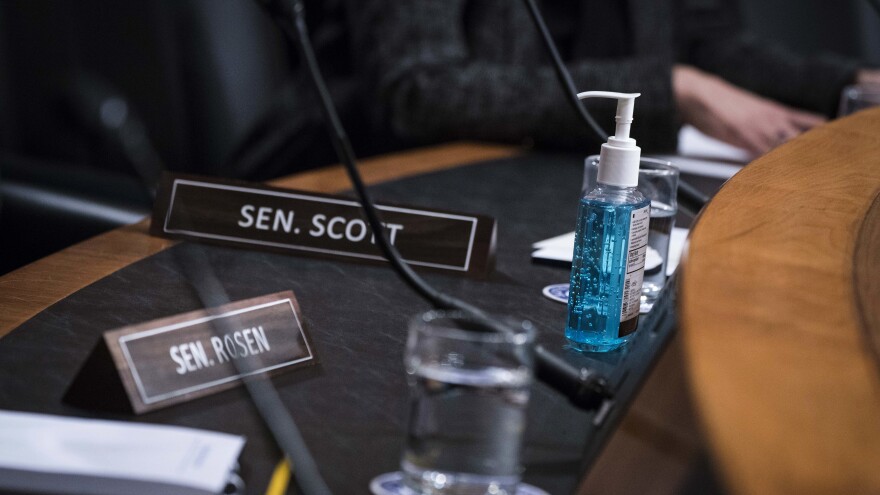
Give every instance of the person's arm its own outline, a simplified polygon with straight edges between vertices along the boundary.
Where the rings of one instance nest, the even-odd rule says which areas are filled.
[[[745,149],[755,154],[762,154],[805,131],[825,121],[822,116],[788,107],[735,86],[718,77],[701,71],[691,66],[677,65],[673,70],[673,86],[678,108],[683,121],[692,125],[707,135]]]
[[[565,99],[548,58],[542,57],[542,64],[493,63],[472,52],[467,37],[464,0],[393,0],[389,1],[363,1],[353,5],[356,52],[363,69],[372,73],[377,98],[394,130],[399,136],[421,139],[463,138],[514,141],[532,137],[539,142],[557,145],[581,145],[599,142],[577,117]],[[569,68],[579,90],[604,89],[625,92],[640,92],[633,134],[643,147],[674,147],[677,125],[671,86],[671,61],[658,58],[630,58],[621,60],[583,61],[570,64]],[[497,20],[495,32],[478,33],[492,39],[481,46],[496,44],[505,50],[517,36],[533,39],[537,50],[543,50],[521,2],[510,0],[505,16]],[[614,105],[600,103],[589,108],[599,108],[598,123],[612,129]]]

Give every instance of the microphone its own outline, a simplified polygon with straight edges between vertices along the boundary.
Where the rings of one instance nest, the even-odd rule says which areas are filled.
[[[155,197],[155,188],[164,166],[161,158],[150,140],[147,128],[125,97],[105,82],[94,76],[80,74],[74,78],[68,102],[74,118],[88,129],[119,148],[143,184],[151,202]]]

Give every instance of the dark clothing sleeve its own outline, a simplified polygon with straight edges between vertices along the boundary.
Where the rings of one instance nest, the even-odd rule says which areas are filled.
[[[464,0],[405,0],[379,1],[363,0],[352,5],[355,49],[364,70],[373,75],[377,103],[384,113],[380,117],[400,136],[422,140],[463,138],[510,141],[532,138],[539,144],[569,147],[594,147],[599,141],[579,119],[564,97],[558,81],[521,1],[496,0],[493,15],[499,16],[492,28],[468,30],[467,22],[478,16],[465,18],[469,4]],[[636,56],[619,59],[578,60],[568,65],[578,90],[598,89],[643,93],[637,104],[637,122],[633,133],[643,148],[673,149],[675,145],[677,127],[670,82],[672,55],[666,56]],[[599,123],[609,131],[613,125],[613,102],[589,102]]]
[[[858,61],[834,55],[802,56],[769,40],[756,38],[743,30],[740,13],[735,2],[716,0],[681,0],[677,17],[680,61],[718,75],[733,84],[791,106],[821,113],[830,117],[835,115],[843,87],[854,82],[855,73],[859,66]]]

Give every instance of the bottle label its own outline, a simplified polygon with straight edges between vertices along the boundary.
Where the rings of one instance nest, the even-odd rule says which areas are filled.
[[[625,278],[620,319],[621,323],[637,316],[640,309],[640,300],[648,242],[650,214],[650,206],[631,211],[631,217]]]

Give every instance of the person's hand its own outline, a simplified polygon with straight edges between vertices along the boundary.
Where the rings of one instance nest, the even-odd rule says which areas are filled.
[[[700,71],[692,67],[678,65],[673,68],[672,79],[676,104],[684,122],[692,125],[707,135],[758,154],[762,154],[805,131],[824,122],[825,118],[819,115],[794,109],[739,88],[719,78]]]
[[[857,72],[856,77],[856,84],[865,84],[880,85],[880,69],[862,69]]]

